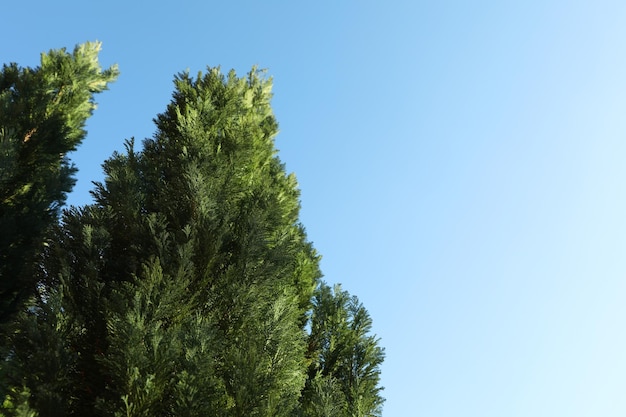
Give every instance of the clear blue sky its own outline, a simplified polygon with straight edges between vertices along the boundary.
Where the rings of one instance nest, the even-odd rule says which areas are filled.
[[[267,68],[275,83],[274,107],[282,130],[277,140],[281,158],[297,176],[302,190],[302,222],[323,258],[322,267],[328,282],[340,282],[367,305],[387,354],[383,372],[386,417],[614,417],[626,415],[626,1],[315,1],[111,1],[103,2],[79,1],[6,1],[0,11],[0,61],[37,66],[40,51],[97,39],[103,42],[102,64],[119,64],[122,75],[110,90],[98,96],[99,108],[88,124],[89,136],[72,158],[80,170],[78,184],[69,201],[75,205],[89,202],[90,181],[102,179],[100,163],[132,135],[141,140],[155,131],[151,120],[169,102],[173,74],[188,68],[193,72],[211,65],[244,73],[254,64]]]

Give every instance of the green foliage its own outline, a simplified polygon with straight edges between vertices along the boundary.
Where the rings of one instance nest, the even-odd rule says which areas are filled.
[[[346,397],[338,380],[330,375],[324,376],[318,372],[312,380],[308,381],[307,390],[303,398],[305,401],[301,410],[303,415],[309,417],[339,417],[348,415],[346,412],[348,408],[346,401]]]
[[[111,297],[111,302],[117,305],[110,309],[109,326],[110,345],[106,357],[101,360],[111,378],[107,387],[113,401],[99,403],[99,409],[105,415],[127,416],[190,415],[206,415],[225,406],[223,398],[223,389],[214,374],[215,365],[211,359],[211,352],[216,346],[215,333],[207,319],[189,309],[189,296],[186,291],[184,270],[180,276],[170,277],[165,274],[158,259],[154,259],[151,263],[145,266],[142,275],[135,285],[128,284],[124,286],[124,292]]]
[[[11,335],[10,353],[4,357],[0,381],[3,391],[11,404],[22,404],[23,411],[29,406],[38,411],[38,416],[66,416],[77,386],[74,372],[77,357],[71,343],[80,331],[76,326],[69,314],[62,309],[62,292],[60,288],[43,295],[26,311],[19,314],[16,320],[18,331]],[[5,415],[14,415],[19,408],[8,407]]]
[[[95,193],[97,210],[107,213],[111,238],[108,248],[116,254],[110,261],[109,278],[117,282],[141,282],[154,274],[169,282],[169,294],[182,290],[190,315],[201,315],[213,335],[206,353],[223,400],[225,415],[288,415],[296,405],[305,379],[305,336],[303,328],[313,289],[319,277],[318,259],[298,221],[298,189],[293,175],[286,175],[283,166],[275,155],[273,138],[278,128],[269,106],[271,83],[255,70],[241,80],[232,72],[226,77],[216,69],[211,69],[194,79],[183,73],[176,78],[173,100],[165,112],[156,118],[157,132],[153,139],[145,140],[142,152],[136,152],[132,141],[128,142],[126,154],[116,154],[105,163],[106,183],[98,185]],[[154,329],[145,328],[146,323],[136,320],[132,323],[141,334],[159,334],[173,345],[172,324],[163,329],[160,319],[153,322]],[[141,379],[152,378],[150,387],[141,387],[141,392],[163,392],[159,386],[173,386],[173,381],[159,385],[159,373],[145,371]],[[154,263],[156,258],[163,272],[140,273],[141,268]],[[139,404],[144,400],[130,396],[125,401]],[[150,360],[144,367],[150,370],[159,365]],[[195,369],[187,369],[184,374],[194,378]],[[180,302],[169,301],[163,305],[184,305]],[[146,307],[131,308],[137,314]],[[180,265],[182,253],[186,260]]]
[[[76,47],[71,54],[64,49],[51,51],[41,55],[41,65],[36,68],[21,68],[16,64],[4,65],[0,74],[0,231],[0,324],[8,324],[27,299],[35,293],[34,269],[59,210],[75,181],[73,176],[76,170],[66,157],[66,153],[75,149],[86,135],[84,128],[85,122],[95,108],[94,95],[104,90],[119,75],[116,66],[103,71],[98,61],[99,43],[86,43]]]
[[[73,415],[130,416],[371,416],[380,415],[379,366],[384,356],[377,339],[369,335],[372,323],[362,304],[337,287],[334,293],[320,281],[319,259],[299,222],[299,193],[295,176],[286,174],[273,143],[278,127],[270,106],[272,81],[255,68],[244,78],[212,68],[194,78],[186,73],[177,75],[172,101],[155,120],[157,132],[136,151],[134,139],[127,141],[125,152],[115,154],[104,163],[105,180],[94,189],[95,204],[65,211],[58,226],[42,228],[46,244],[31,252],[39,257],[30,279],[38,286],[29,310],[18,314],[20,332],[15,333],[4,351],[0,382],[7,394],[6,415],[36,411],[39,416]],[[115,70],[101,71],[94,60],[97,46],[78,47],[72,56],[61,51],[42,58],[42,68],[56,68],[55,79],[67,76],[76,87],[93,93],[102,90],[115,74]],[[81,118],[94,110],[90,95],[63,109],[66,143],[75,147],[83,136]],[[7,190],[6,207],[28,210],[19,199],[39,186],[32,181]],[[61,82],[53,94],[59,106],[70,89]],[[60,187],[56,202],[61,203],[67,188]],[[77,76],[82,73],[94,75],[88,82]],[[8,262],[3,258],[1,268],[9,268]]]
[[[0,407],[0,416],[29,417],[37,417],[37,412],[32,409],[29,405],[29,401],[31,396],[29,390],[26,388],[22,388],[21,390],[15,389],[8,395],[4,402]]]
[[[329,396],[329,386],[339,386],[345,399],[345,410],[343,415],[353,417],[380,416],[383,400],[381,393],[383,388],[379,386],[380,374],[380,366],[384,359],[384,350],[379,345],[379,340],[371,333],[372,321],[367,311],[355,296],[351,296],[338,285],[332,289],[322,282],[314,295],[309,346],[312,361],[309,370],[309,380],[303,396],[305,409],[312,410],[325,409],[324,402]],[[311,415],[325,415],[314,410]]]

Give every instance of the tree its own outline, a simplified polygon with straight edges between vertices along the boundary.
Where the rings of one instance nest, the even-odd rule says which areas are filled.
[[[332,289],[322,282],[314,295],[309,344],[309,354],[312,360],[309,369],[309,378],[302,398],[305,411],[311,416],[320,416],[331,415],[351,417],[365,417],[381,415],[383,399],[381,393],[383,388],[379,386],[380,376],[380,366],[384,359],[384,350],[379,345],[379,339],[370,334],[372,322],[368,312],[355,296],[351,296],[338,285]],[[343,413],[338,413],[333,407],[338,405],[344,404]],[[342,395],[337,399],[338,388]]]
[[[74,169],[65,154],[76,149],[85,136],[84,124],[95,108],[94,95],[104,90],[119,75],[116,66],[103,70],[98,61],[99,43],[86,43],[77,46],[71,54],[64,49],[51,51],[41,55],[41,65],[36,68],[21,68],[16,64],[4,65],[0,74],[0,231],[0,325],[11,321],[27,299],[35,294],[36,266],[49,234],[50,227],[56,222],[58,213],[74,183]]]
[[[103,163],[105,178],[93,191],[94,204],[65,210],[59,223],[46,230],[46,244],[33,251],[39,260],[34,272],[38,296],[15,316],[22,331],[13,335],[8,353],[3,357],[1,382],[8,390],[6,406],[0,409],[7,416],[37,412],[39,416],[170,416],[185,415],[248,416],[379,415],[382,402],[377,381],[383,354],[371,332],[371,320],[357,300],[336,289],[334,294],[320,281],[319,258],[299,221],[299,193],[294,175],[286,173],[273,144],[278,126],[271,109],[271,80],[255,68],[244,77],[211,68],[193,78],[187,72],[176,76],[174,94],[166,110],[155,118],[156,133],[137,149],[133,139],[127,141],[125,151],[115,153]],[[341,349],[330,348],[329,339],[339,337]],[[348,325],[337,320],[348,317]]]
[[[304,326],[313,291],[319,279],[318,258],[298,221],[299,201],[295,176],[286,174],[276,154],[273,140],[278,128],[270,107],[271,81],[254,69],[244,79],[212,69],[194,79],[183,73],[176,78],[174,97],[167,110],[156,118],[157,131],[153,138],[145,140],[139,153],[129,140],[125,154],[118,153],[104,163],[106,180],[95,189],[95,205],[66,212],[57,242],[51,248],[58,252],[46,263],[49,274],[61,276],[66,294],[67,308],[86,330],[73,344],[79,358],[76,373],[85,377],[79,384],[86,389],[77,402],[83,415],[92,413],[105,403],[118,405],[107,410],[109,414],[139,415],[171,412],[179,406],[181,391],[174,394],[175,387],[203,387],[208,411],[222,408],[228,416],[289,415],[296,406],[306,375]]]

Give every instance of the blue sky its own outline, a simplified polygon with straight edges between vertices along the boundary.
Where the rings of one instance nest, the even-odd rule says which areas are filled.
[[[2,7],[0,61],[36,66],[41,51],[96,39],[103,42],[102,64],[118,63],[122,74],[110,90],[98,96],[99,108],[89,122],[89,137],[72,157],[79,169],[79,182],[69,200],[71,204],[89,203],[90,181],[102,179],[100,164],[129,137],[148,138],[155,131],[151,119],[169,103],[174,73],[188,69],[194,72],[216,64],[243,74],[255,65],[266,68],[274,80],[274,108],[282,130],[276,142],[288,170],[296,173],[302,192],[302,221],[323,259],[322,266],[327,282],[340,282],[367,305],[387,354],[383,372],[386,417],[424,416],[429,417],[609,417],[626,415],[626,255],[626,140],[626,2],[616,1],[345,1],[289,2],[285,1],[179,2],[113,0],[106,2],[50,1],[10,2]]]

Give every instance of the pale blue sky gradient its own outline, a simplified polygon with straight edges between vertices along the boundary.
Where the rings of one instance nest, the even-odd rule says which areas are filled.
[[[330,1],[304,2],[272,1],[112,1],[104,2],[72,1],[9,2],[0,9],[0,61],[36,66],[41,51],[96,39],[103,42],[102,64],[118,63],[122,74],[110,90],[98,96],[99,108],[88,124],[89,136],[72,158],[81,171],[70,204],[89,203],[90,181],[103,179],[100,164],[129,137],[148,138],[155,130],[151,119],[168,105],[174,74],[188,68],[193,73],[210,65],[244,74],[254,65],[267,68],[275,83],[274,107],[282,130],[276,142],[288,170],[296,172],[302,191],[302,221],[323,259],[322,266],[327,282],[340,282],[367,305],[387,354],[383,372],[386,417],[622,417],[626,410],[626,1]]]

